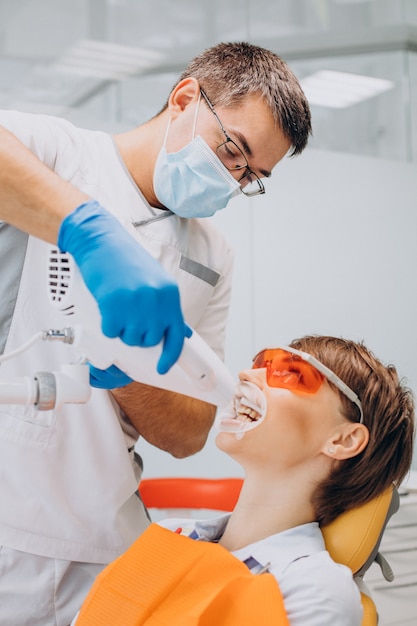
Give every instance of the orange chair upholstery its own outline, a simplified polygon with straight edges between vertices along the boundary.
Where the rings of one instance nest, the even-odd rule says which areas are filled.
[[[142,479],[138,489],[146,508],[176,509],[210,509],[222,511],[232,511],[238,499],[243,480],[239,478],[230,478],[210,479],[200,478],[175,477],[171,478],[156,478]]]

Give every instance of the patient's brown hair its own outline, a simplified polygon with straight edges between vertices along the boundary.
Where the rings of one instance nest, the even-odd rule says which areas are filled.
[[[334,337],[306,336],[291,343],[292,347],[310,353],[337,374],[358,396],[362,404],[364,417],[363,423],[367,426],[370,435],[368,444],[362,453],[352,458],[341,461],[335,461],[328,479],[316,489],[313,500],[317,521],[325,526],[344,511],[369,501],[387,489],[393,483],[398,486],[408,473],[412,462],[415,431],[414,400],[412,392],[399,378],[396,369],[393,365],[385,365],[379,360],[361,343]],[[350,421],[360,421],[358,407],[334,387],[340,397],[345,415]]]

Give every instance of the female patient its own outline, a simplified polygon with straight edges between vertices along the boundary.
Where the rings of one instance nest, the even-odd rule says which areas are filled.
[[[288,348],[265,349],[254,358],[252,369],[241,371],[233,405],[217,416],[217,446],[241,464],[246,475],[237,505],[230,515],[206,522],[187,520],[167,520],[161,524],[172,531],[179,528],[193,539],[220,544],[256,573],[264,567],[274,576],[280,588],[289,622],[293,626],[360,626],[362,612],[358,590],[349,569],[332,561],[325,549],[320,527],[329,523],[344,511],[368,501],[386,490],[393,483],[400,484],[411,466],[414,431],[413,395],[401,383],[393,366],[386,367],[361,344],[333,337],[308,336],[293,342]],[[81,612],[77,625],[87,624]],[[161,562],[161,573],[167,564]]]

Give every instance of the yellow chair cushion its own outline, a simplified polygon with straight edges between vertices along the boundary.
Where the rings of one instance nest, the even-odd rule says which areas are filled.
[[[342,514],[330,524],[322,529],[327,550],[335,561],[347,565],[355,575],[368,559],[375,547],[385,526],[388,511],[392,500],[393,488],[389,489],[366,504],[350,510]]]

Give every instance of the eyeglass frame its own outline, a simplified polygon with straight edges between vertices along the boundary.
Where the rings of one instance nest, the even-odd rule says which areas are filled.
[[[277,346],[274,348],[265,348],[257,353],[252,360],[253,363],[261,353],[267,350],[275,350],[277,349],[286,351],[300,357],[304,361],[311,365],[329,381],[334,384],[337,389],[342,393],[352,402],[356,405],[360,413],[359,423],[364,424],[364,418],[362,405],[358,395],[331,370],[310,354],[287,346]]]
[[[259,177],[250,167],[246,157],[242,150],[230,136],[225,129],[218,115],[209,99],[201,87],[200,92],[207,105],[215,117],[220,128],[226,138],[226,141],[222,143],[217,147],[216,151],[222,146],[228,143],[232,143],[240,153],[246,164],[246,165],[239,166],[231,169],[225,165],[220,157],[219,158],[228,171],[235,171],[244,170],[244,174],[238,180],[239,182],[249,174],[254,177],[254,181],[258,186],[258,190],[251,192],[245,192],[244,187],[241,187],[242,193],[248,197],[264,194],[265,192],[265,188],[263,183]]]

